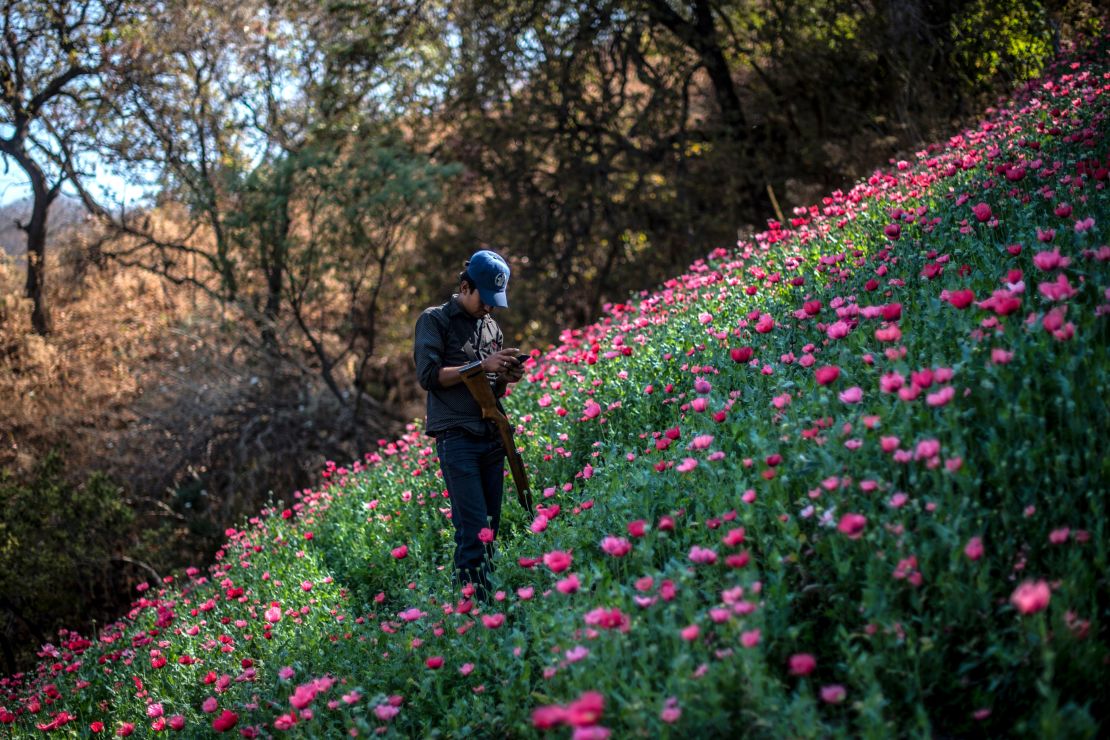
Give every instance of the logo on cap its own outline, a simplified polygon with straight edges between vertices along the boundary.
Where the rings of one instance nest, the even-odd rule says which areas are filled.
[[[503,288],[506,283],[506,274],[502,272],[497,272],[494,278],[494,283],[497,288]]]

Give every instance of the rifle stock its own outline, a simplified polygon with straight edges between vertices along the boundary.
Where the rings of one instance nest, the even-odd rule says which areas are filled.
[[[481,361],[475,361],[460,368],[459,372],[471,394],[480,405],[483,418],[494,422],[498,429],[504,446],[517,492],[518,501],[525,511],[531,513],[533,506],[529,483],[522,459],[516,448],[513,431],[508,419],[499,409],[485,373],[481,367]]]

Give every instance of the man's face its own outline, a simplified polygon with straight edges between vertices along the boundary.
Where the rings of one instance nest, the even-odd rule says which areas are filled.
[[[467,313],[476,318],[480,318],[492,312],[493,307],[483,303],[479,292],[476,288],[472,290],[464,283],[460,285],[459,299],[459,303]]]

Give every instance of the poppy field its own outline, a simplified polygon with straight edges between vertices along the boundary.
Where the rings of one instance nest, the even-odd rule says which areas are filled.
[[[530,352],[525,378],[505,401],[532,481],[537,510],[522,512],[507,477],[504,519],[494,540],[496,597],[487,605],[451,586],[452,525],[433,442],[416,426],[350,464],[329,464],[317,489],[294,492],[228,533],[214,564],[141,586],[130,612],[95,635],[61,632],[32,672],[0,679],[0,735],[129,736],[239,734],[245,737],[684,737],[1097,736],[1106,732],[1110,674],[1110,582],[1107,495],[1110,490],[1110,66],[1106,40],[1064,60],[972,127],[813,205],[733,248],[719,248],[664,285],[609,306],[595,325],[562,333],[558,345]]]

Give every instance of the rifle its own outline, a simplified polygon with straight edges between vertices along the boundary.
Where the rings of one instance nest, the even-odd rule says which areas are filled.
[[[479,360],[460,367],[459,372],[470,392],[480,405],[483,418],[494,422],[498,429],[507,455],[513,479],[517,489],[518,501],[525,511],[531,513],[533,509],[533,502],[529,487],[529,483],[522,459],[516,447],[512,428],[507,418],[498,407],[488,380]]]

